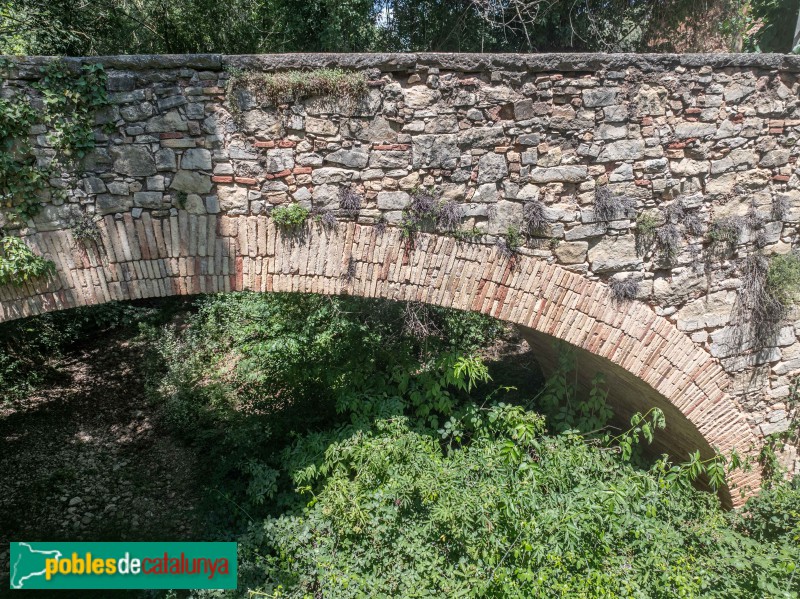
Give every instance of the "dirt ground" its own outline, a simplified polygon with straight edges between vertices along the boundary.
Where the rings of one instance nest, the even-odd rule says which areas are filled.
[[[148,403],[140,370],[143,347],[119,335],[106,339],[97,339],[70,353],[57,367],[64,376],[23,401],[0,408],[0,589],[9,589],[9,541],[46,541],[201,540],[197,508],[201,484],[196,455],[159,426],[157,413]]]

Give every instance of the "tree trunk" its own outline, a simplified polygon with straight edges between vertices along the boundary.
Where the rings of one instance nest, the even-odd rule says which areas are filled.
[[[792,47],[791,51],[793,52],[797,51],[800,46],[800,11],[799,11],[793,40]]]

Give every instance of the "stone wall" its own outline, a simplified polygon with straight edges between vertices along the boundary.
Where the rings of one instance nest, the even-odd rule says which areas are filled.
[[[84,163],[84,171],[55,182],[68,190],[67,200],[52,199],[21,234],[65,229],[75,213],[157,220],[178,214],[239,216],[268,215],[275,207],[295,201],[344,221],[352,218],[339,208],[340,190],[346,186],[363,197],[358,223],[399,225],[415,191],[431,189],[440,202],[457,202],[463,209],[462,229],[485,232],[479,243],[493,244],[511,228],[525,229],[526,205],[543,205],[547,224],[525,236],[520,252],[602,282],[631,278],[639,282],[635,297],[674,324],[720,364],[730,376],[729,392],[749,415],[752,428],[764,435],[789,427],[791,381],[800,368],[799,328],[787,322],[764,348],[740,339],[740,328],[731,322],[748,255],[788,253],[796,243],[800,218],[800,101],[800,57],[765,55],[407,55],[137,56],[84,59],[106,65],[112,107],[98,115],[98,124],[112,125],[113,133],[97,131],[97,149]],[[258,106],[249,93],[238,94],[235,111],[225,92],[230,69],[266,71],[336,66],[366,71],[369,92],[357,103],[317,97],[278,106]],[[16,68],[1,90],[5,95],[27,89],[45,58],[15,58]],[[710,230],[724,222],[738,226],[730,246],[714,240]],[[599,194],[622,207],[604,221],[594,209]],[[635,225],[647,213],[657,228],[649,241]],[[41,157],[48,156],[46,137],[39,135]],[[667,256],[666,243],[678,249]]]

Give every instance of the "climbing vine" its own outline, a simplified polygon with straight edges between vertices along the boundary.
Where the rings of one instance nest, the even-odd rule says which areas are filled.
[[[42,201],[61,191],[50,187],[50,179],[66,168],[73,168],[95,145],[94,129],[95,111],[109,104],[106,89],[106,75],[101,64],[84,65],[76,69],[58,60],[40,68],[41,78],[32,85],[32,95],[19,90],[8,98],[0,99],[0,201],[0,207],[20,219],[30,218],[40,211]],[[44,152],[34,152],[32,144],[36,129],[44,129],[49,149]],[[7,79],[14,66],[10,61],[1,61],[0,73]]]

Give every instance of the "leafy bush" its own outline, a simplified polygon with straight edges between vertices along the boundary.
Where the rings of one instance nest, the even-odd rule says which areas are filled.
[[[765,500],[768,515],[773,506],[790,514],[771,534],[747,530],[739,516],[724,517],[713,496],[692,488],[691,466],[675,466],[663,458],[644,471],[634,467],[615,450],[596,445],[573,431],[554,436],[545,435],[543,418],[517,405],[467,406],[436,432],[405,417],[379,418],[368,426],[356,425],[302,437],[281,454],[281,469],[289,473],[298,493],[291,508],[252,526],[241,542],[240,582],[253,593],[272,597],[453,596],[512,597],[713,597],[794,596],[800,588],[794,573],[800,559],[800,551],[795,540],[796,511],[789,494],[779,503]]]
[[[301,229],[310,215],[310,211],[306,208],[297,203],[293,203],[287,206],[279,206],[272,210],[271,215],[276,225],[283,230],[287,232],[296,232]]]
[[[786,307],[793,305],[800,296],[800,253],[794,251],[789,253],[775,256],[770,260],[766,278],[766,287],[771,296]]]
[[[0,237],[0,285],[9,284],[20,285],[29,280],[45,276],[55,271],[54,263],[39,256],[19,237],[7,235]]]
[[[737,462],[691,454],[684,464],[674,464],[665,457],[644,462],[639,448],[666,425],[659,409],[635,415],[628,430],[611,434],[606,385],[599,374],[585,396],[574,386],[575,357],[562,351],[559,366],[540,395],[520,405],[507,405],[477,394],[477,383],[487,384],[488,371],[474,351],[494,338],[498,324],[483,317],[424,307],[344,298],[241,293],[204,298],[186,327],[150,330],[158,351],[152,389],[161,408],[214,467],[205,479],[224,501],[211,518],[227,532],[240,530],[240,589],[229,593],[210,591],[206,595],[287,597],[440,596],[537,597],[713,597],[796,596],[800,586],[793,573],[800,561],[797,539],[796,491],[776,482],[772,493],[751,502],[742,514],[724,514],[715,495],[695,489],[692,482],[704,471],[716,486]],[[755,520],[775,516],[767,526]]]

